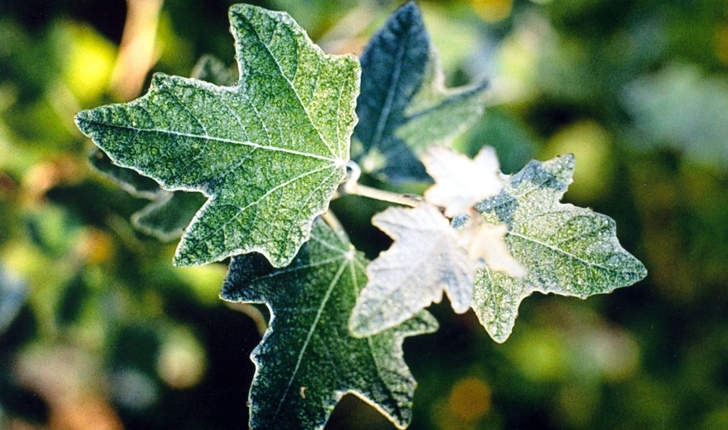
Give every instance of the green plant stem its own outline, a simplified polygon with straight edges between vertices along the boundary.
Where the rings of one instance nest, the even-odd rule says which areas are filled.
[[[350,172],[348,179],[339,190],[342,195],[350,194],[401,205],[415,207],[419,205],[423,200],[421,196],[410,194],[397,193],[370,187],[357,183],[361,175],[361,170],[357,163],[350,161],[346,165]]]

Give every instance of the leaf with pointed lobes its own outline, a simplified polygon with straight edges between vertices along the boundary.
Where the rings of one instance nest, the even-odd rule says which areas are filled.
[[[314,223],[310,241],[304,245],[289,267],[275,269],[259,253],[234,257],[220,296],[224,301],[264,303],[269,307],[272,317],[269,328],[251,356],[257,368],[250,392],[250,429],[322,429],[336,404],[345,393],[353,393],[377,409],[399,428],[405,428],[411,420],[413,399],[416,383],[403,359],[402,343],[405,337],[433,332],[438,328],[433,316],[425,311],[419,312],[398,326],[371,337],[353,338],[348,330],[348,320],[359,292],[367,282],[365,271],[367,260],[354,250],[348,239],[318,219]]]
[[[210,197],[191,222],[178,247],[173,263],[181,266],[200,265],[242,253],[260,252],[277,268],[289,264],[302,244],[308,240],[314,217],[325,212],[338,186],[346,177],[346,164],[349,158],[349,139],[356,121],[355,103],[358,93],[360,68],[354,56],[331,56],[320,50],[289,15],[248,5],[236,5],[230,8],[231,28],[234,36],[240,77],[234,87],[217,86],[196,79],[155,75],[147,95],[129,103],[104,106],[79,113],[76,118],[77,125],[119,166],[133,169],[156,180],[167,190],[199,191]]]
[[[430,181],[419,158],[430,145],[449,145],[452,140],[467,129],[484,111],[487,85],[483,82],[467,87],[448,89],[444,88],[444,79],[436,51],[425,28],[421,13],[414,2],[409,2],[395,12],[381,29],[372,38],[361,56],[362,72],[361,92],[357,105],[357,113],[359,120],[354,132],[355,141],[361,146],[361,151],[353,156],[365,172],[371,173],[385,180],[398,181]]]
[[[111,159],[99,148],[94,148],[89,156],[90,163],[97,171],[114,181],[123,189],[135,197],[145,198],[153,201],[149,205],[132,215],[132,224],[139,230],[162,241],[167,242],[179,239],[196,214],[208,199],[202,193],[180,191],[170,192],[162,189],[156,181],[140,174],[135,170],[118,166],[112,163]],[[211,55],[203,55],[193,69],[192,77],[219,85],[233,85],[237,79],[237,73],[225,65],[222,61]]]
[[[454,312],[463,313],[470,308],[478,262],[470,259],[466,249],[460,245],[457,231],[434,206],[424,203],[415,208],[401,208],[391,207],[373,217],[372,223],[395,240],[390,249],[381,253],[367,268],[369,282],[360,295],[351,317],[349,325],[353,333],[358,336],[370,335],[400,324],[434,302],[439,302],[446,291]]]
[[[504,184],[500,176],[499,165],[494,148],[484,146],[473,160],[449,148],[435,146],[428,149],[423,156],[422,160],[428,173],[434,178],[435,184],[426,190],[424,196],[427,201],[437,206],[444,207],[446,216],[451,217],[472,212],[475,205],[487,198],[497,195],[503,188]]]
[[[548,293],[585,298],[592,295],[610,292],[617,288],[631,285],[645,277],[647,272],[643,264],[620,246],[616,234],[615,222],[609,217],[583,208],[559,202],[572,180],[575,163],[574,156],[569,154],[545,162],[533,161],[513,176],[505,176],[506,186],[501,193],[478,204],[476,208],[488,224],[507,224],[505,241],[512,256],[526,268],[526,276],[518,278],[484,267],[478,271],[473,300],[473,308],[481,323],[496,342],[504,342],[512,332],[520,302],[534,292]]]

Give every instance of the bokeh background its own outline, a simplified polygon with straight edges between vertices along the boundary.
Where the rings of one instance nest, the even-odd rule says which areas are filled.
[[[438,333],[405,341],[405,356],[419,382],[412,429],[727,429],[728,421],[728,2],[721,0],[421,0],[420,5],[451,87],[486,78],[493,83],[488,112],[456,145],[471,156],[484,144],[496,147],[505,172],[515,172],[531,158],[544,159],[570,151],[576,155],[577,171],[566,200],[616,218],[620,242],[647,265],[650,275],[637,285],[585,300],[536,294],[524,301],[512,336],[503,346],[493,343],[472,314],[454,315],[446,303],[431,308],[443,326]],[[228,0],[1,0],[0,5],[0,429],[239,429],[247,427],[246,396],[254,369],[247,356],[260,340],[259,322],[216,298],[227,268],[223,264],[185,269],[171,267],[174,244],[163,244],[134,230],[128,218],[148,202],[130,196],[90,169],[86,156],[93,145],[74,128],[73,115],[81,109],[134,98],[143,93],[153,71],[188,76],[197,58],[210,52],[233,66],[233,47],[227,21]],[[290,12],[328,52],[358,52],[399,2],[380,0],[268,0],[257,4]],[[356,244],[372,256],[388,244],[368,220],[381,206],[355,196],[333,202]],[[328,429],[383,429],[394,428],[365,403],[349,395],[336,407]]]

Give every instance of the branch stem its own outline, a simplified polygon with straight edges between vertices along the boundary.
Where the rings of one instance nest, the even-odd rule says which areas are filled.
[[[370,187],[358,183],[361,173],[360,167],[354,161],[348,161],[347,166],[350,172],[348,178],[341,188],[341,194],[351,194],[391,203],[407,206],[414,207],[418,206],[422,201],[422,197],[417,195],[397,193]]]

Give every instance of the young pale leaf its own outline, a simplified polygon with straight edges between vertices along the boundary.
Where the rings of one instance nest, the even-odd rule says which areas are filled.
[[[287,265],[308,237],[314,217],[324,212],[338,185],[346,176],[345,166],[349,156],[349,139],[356,121],[354,107],[359,81],[359,64],[353,56],[330,56],[319,50],[290,16],[248,5],[236,5],[230,8],[231,29],[235,38],[240,80],[234,87],[221,87],[192,79],[156,74],[146,95],[130,103],[106,106],[79,113],[76,118],[79,128],[107,153],[116,164],[133,169],[156,180],[167,190],[199,190],[210,197],[189,226],[176,251],[175,264],[184,266],[203,264],[237,254],[255,251],[265,255],[276,268]]]
[[[481,83],[470,87],[446,90],[436,51],[431,43],[418,8],[414,2],[409,2],[393,14],[382,29],[374,35],[361,57],[362,71],[361,91],[356,110],[359,120],[353,136],[362,144],[362,152],[355,157],[363,170],[387,179],[424,181],[429,179],[418,157],[432,144],[446,145],[479,117],[484,109],[486,83]]]
[[[290,266],[276,270],[257,253],[234,257],[221,294],[222,299],[235,302],[266,303],[272,314],[270,327],[251,357],[257,369],[250,391],[250,427],[254,429],[300,429],[323,428],[336,404],[345,393],[353,393],[378,409],[401,429],[407,426],[411,418],[415,382],[403,358],[402,343],[405,337],[432,332],[438,328],[432,315],[424,311],[395,328],[367,338],[352,338],[348,328],[348,319],[357,297],[366,280],[364,271],[367,261],[357,253],[347,239],[338,235],[319,219],[314,224],[310,242],[304,245]]]
[[[352,313],[349,325],[354,335],[367,336],[397,325],[408,319],[433,302],[439,302],[445,290],[455,312],[462,313],[470,308],[477,266],[477,261],[468,258],[468,251],[459,244],[459,238],[456,231],[442,214],[434,207],[426,203],[412,209],[391,207],[373,217],[372,223],[395,240],[391,248],[383,253],[367,267],[369,282],[362,292]]]
[[[510,254],[504,239],[509,227],[505,224],[492,225],[484,222],[478,224],[474,223],[460,231],[461,244],[468,250],[468,254],[471,259],[483,259],[490,270],[501,271],[513,277],[521,277],[525,276],[526,272],[525,268]]]
[[[428,202],[445,208],[445,215],[449,217],[469,213],[475,204],[498,194],[503,188],[503,182],[499,174],[499,164],[493,148],[485,146],[473,160],[448,148],[436,146],[430,148],[423,154],[422,161],[428,173],[432,176],[436,183],[426,190],[424,197]]]
[[[587,209],[558,203],[571,182],[575,161],[571,154],[545,162],[532,161],[519,172],[507,178],[505,189],[498,195],[481,202],[476,208],[487,222],[493,224],[505,224],[509,227],[505,239],[510,252],[527,270],[526,276],[518,278],[484,268],[480,270],[476,279],[473,307],[481,323],[496,342],[504,342],[511,333],[521,300],[536,291],[583,298],[596,294],[610,292],[616,288],[630,285],[644,278],[647,272],[643,264],[622,248],[617,240],[615,222],[610,218]]]

